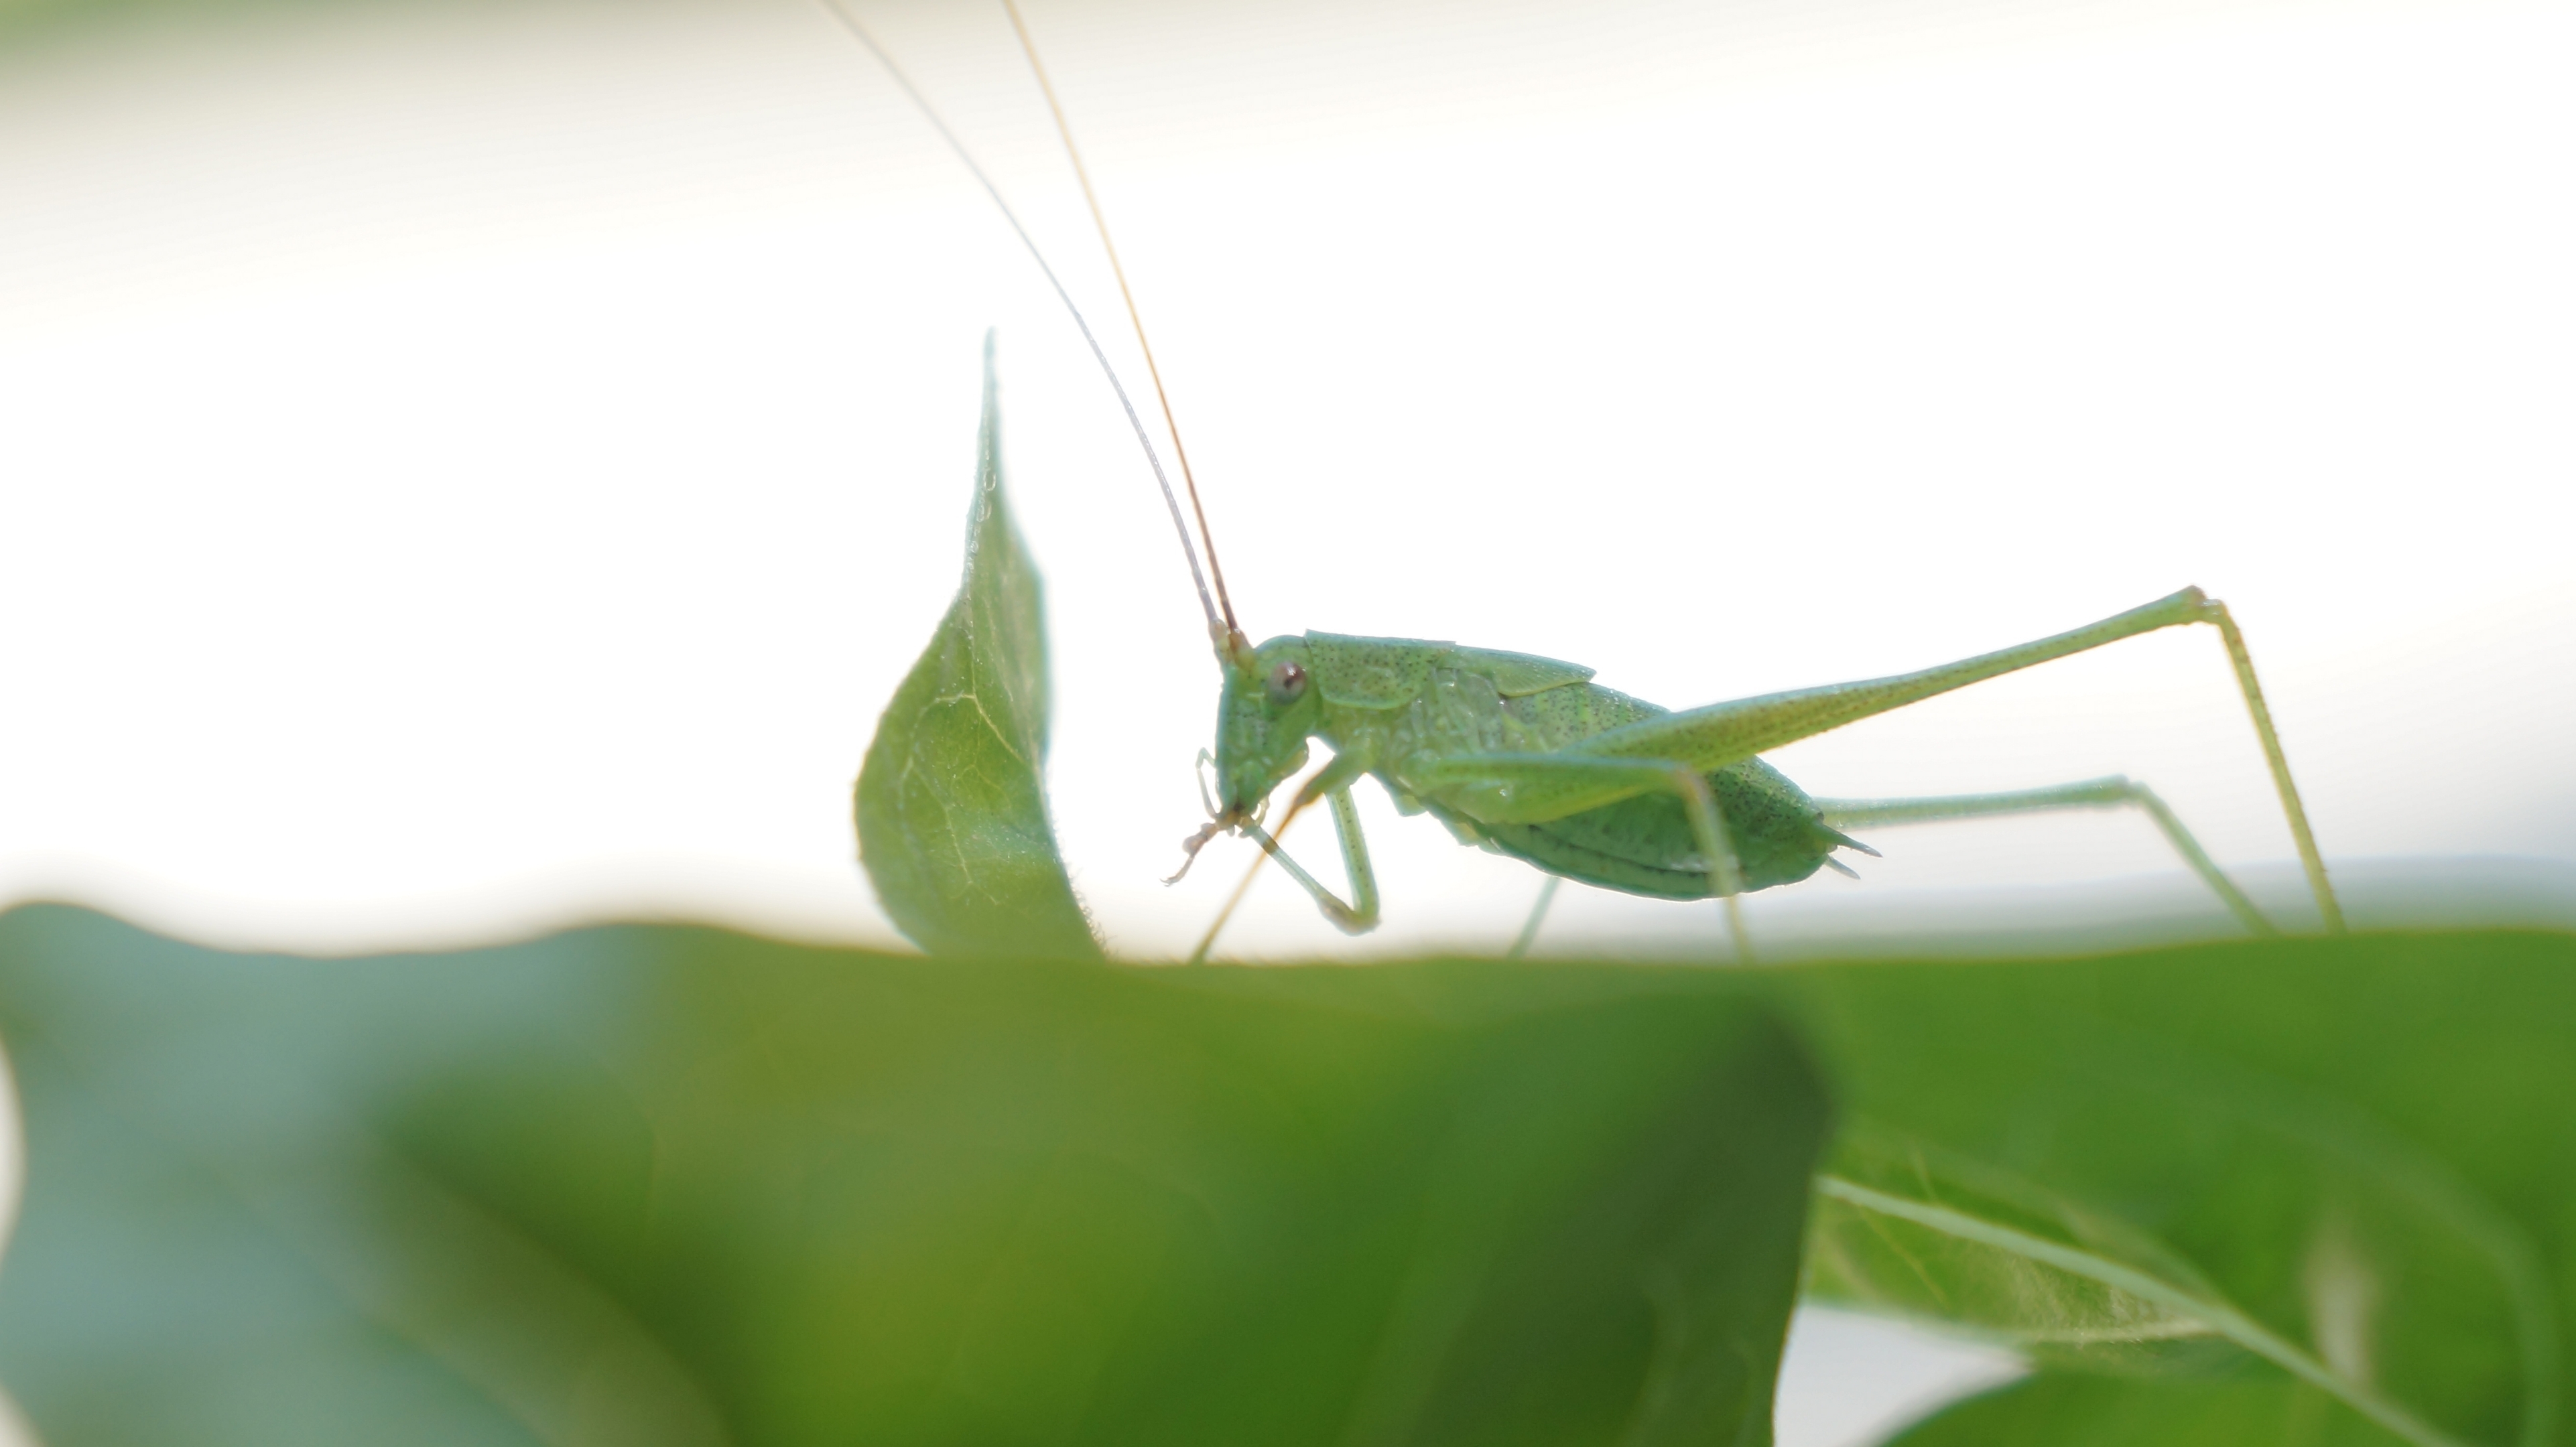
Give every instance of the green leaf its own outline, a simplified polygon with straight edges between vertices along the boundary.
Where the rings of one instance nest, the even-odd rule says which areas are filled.
[[[1095,958],[1101,953],[1064,869],[1051,824],[1043,784],[1050,703],[1042,596],[1038,574],[1010,518],[1003,489],[992,337],[987,334],[975,502],[971,511],[963,580],[951,608],[881,717],[856,786],[854,808],[862,860],[889,918],[930,954],[1012,953]]]
[[[1191,970],[865,955],[671,927],[608,928],[458,955],[327,961],[227,955],[161,940],[82,911],[40,906],[0,916],[0,1018],[22,1089],[32,1168],[21,1231],[0,1270],[0,1374],[50,1445],[336,1443],[1764,1443],[1812,1172],[1829,1128],[1822,1086],[1774,1009],[1735,983],[1692,972],[1447,968]]]
[[[2141,1436],[2143,1421],[2194,1421],[2193,1413],[2307,1413],[2333,1440],[2534,1446],[2563,1440],[2565,1266],[2576,1237],[2576,1157],[2553,1102],[2576,1099],[2576,945],[2563,938],[2464,935],[2257,943],[2031,965],[1852,967],[1804,972],[1785,982],[1832,1062],[1855,1119],[1822,1177],[1811,1229],[1810,1290],[1821,1299],[1950,1323],[2022,1345],[2050,1370],[2015,1403],[2105,1402],[2095,1437],[2066,1429],[2063,1408],[1989,1403],[1960,1408],[1975,1440],[2004,1444],[2227,1440]],[[2085,1371],[2119,1375],[2119,1389],[2053,1385]],[[2263,1384],[2210,1394],[2212,1377]]]
[[[2159,1382],[2047,1371],[1948,1409],[1894,1439],[1890,1447],[1993,1447],[1997,1444],[2042,1443],[2072,1447],[2377,1447],[2388,1438],[2336,1404],[2330,1395],[2286,1376],[2248,1371],[2226,1379]]]
[[[2032,1381],[1937,1414],[1910,1441],[2000,1444],[2567,1442],[2565,1304],[2576,1283],[2576,940],[2489,934],[2266,942],[2025,965],[1844,965],[1765,972],[1508,965],[1192,971],[895,959],[672,929],[611,929],[468,955],[350,963],[238,958],[173,945],[70,910],[0,917],[0,1016],[25,1095],[33,1170],[23,1229],[0,1270],[0,1372],[52,1442],[420,1441],[1318,1441],[1759,1440],[1823,1098],[1765,999],[1802,1017],[1857,1119],[1831,1156],[1813,1225],[1815,1290],[2019,1340],[2043,1366]]]

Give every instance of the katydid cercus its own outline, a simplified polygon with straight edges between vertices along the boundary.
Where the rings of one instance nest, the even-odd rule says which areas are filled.
[[[2061,808],[2134,807],[2149,816],[2188,865],[2250,931],[2277,932],[2152,791],[2120,776],[2003,793],[1910,799],[1813,799],[1758,754],[1981,681],[2166,627],[2212,624],[2222,639],[2326,930],[2345,926],[2242,636],[2225,605],[2194,587],[2065,633],[1911,673],[1671,711],[1594,683],[1592,668],[1545,658],[1426,640],[1305,633],[1252,645],[1238,624],[1159,371],[1073,135],[1015,0],[1002,0],[1081,184],[1153,381],[1192,507],[1186,519],[1148,431],[1078,307],[993,181],[892,57],[841,0],[824,3],[885,68],[996,203],[1072,316],[1118,398],[1152,468],[1182,543],[1222,674],[1209,822],[1183,844],[1189,858],[1219,833],[1244,833],[1280,864],[1337,927],[1359,934],[1379,922],[1379,896],[1351,787],[1373,776],[1404,814],[1430,813],[1463,842],[1526,861],[1552,877],[1513,950],[1526,949],[1560,878],[1659,899],[1723,899],[1737,958],[1751,958],[1737,897],[1843,866],[1836,850],[1874,852],[1843,829]],[[1329,803],[1352,896],[1345,902],[1288,857],[1276,837],[1317,799]],[[1299,787],[1277,828],[1263,827],[1269,797],[1306,765],[1315,739],[1334,757]],[[1203,957],[1252,878],[1247,874],[1192,956]]]

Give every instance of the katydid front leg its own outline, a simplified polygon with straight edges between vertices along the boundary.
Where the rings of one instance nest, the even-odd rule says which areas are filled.
[[[1379,922],[1379,897],[1363,831],[1349,788],[1369,770],[1369,760],[1357,752],[1342,752],[1300,787],[1281,823],[1282,834],[1297,815],[1320,797],[1329,799],[1352,899],[1346,904],[1292,859],[1269,833],[1248,819],[1239,826],[1309,894],[1326,918],[1345,933],[1356,935],[1373,930]],[[1202,956],[1217,933],[1212,928],[1198,950]]]
[[[1374,929],[1379,922],[1379,898],[1364,835],[1347,782],[1325,793],[1332,811],[1352,899],[1347,905],[1300,866],[1260,825],[1245,821],[1240,827],[1310,895],[1326,918],[1346,934],[1358,935]],[[1302,792],[1289,817],[1309,800]]]
[[[1253,837],[1268,859],[1275,859],[1309,895],[1332,924],[1350,934],[1366,933],[1379,923],[1379,896],[1363,832],[1349,786],[1369,770],[1369,760],[1357,752],[1342,752],[1301,786],[1280,822],[1279,833],[1283,835],[1301,812],[1320,797],[1329,799],[1353,899],[1344,903],[1292,859],[1271,834],[1249,819],[1237,816],[1229,826]],[[1189,964],[1202,964],[1224,926],[1249,889],[1255,875],[1248,871],[1188,958]]]

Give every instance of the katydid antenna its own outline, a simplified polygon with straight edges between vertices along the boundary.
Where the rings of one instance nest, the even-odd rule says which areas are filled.
[[[993,179],[887,49],[841,0],[820,0],[824,8],[883,66],[952,152],[971,173],[1014,231],[1072,318],[1116,396],[1147,459],[1183,547],[1219,664],[1229,667],[1250,654],[1249,645],[1236,620],[1173,413],[1137,307],[1070,128],[1016,4],[1003,2],[1055,121],[1115,275],[1156,390],[1208,560],[1205,573],[1178,500],[1143,421],[1083,313]],[[1211,573],[1216,583],[1213,597],[1208,583]]]

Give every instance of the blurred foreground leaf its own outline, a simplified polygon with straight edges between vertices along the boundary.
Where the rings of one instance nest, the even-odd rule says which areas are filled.
[[[1006,507],[999,453],[999,423],[992,337],[987,334],[975,497],[960,591],[929,644],[888,705],[868,748],[854,795],[861,858],[889,917],[913,941],[932,954],[1002,953],[1095,958],[1100,953],[1062,865],[1042,787],[1050,709],[1041,581]]]
[[[1765,1003],[1701,974],[1583,971],[1564,998],[1502,1001],[1492,967],[1394,967],[1354,996],[1349,969],[1265,971],[1267,993],[1243,991],[1229,972],[880,957],[673,927],[608,928],[460,955],[329,961],[234,956],[164,941],[92,914],[46,906],[0,915],[0,1019],[25,1099],[32,1173],[21,1230],[0,1268],[0,1374],[52,1447],[102,1443],[1762,1443],[1826,1103],[1806,1058]]]
[[[1493,964],[1192,970],[893,959],[672,928],[610,929],[462,956],[327,962],[226,957],[51,907],[0,917],[0,1015],[30,1117],[31,1195],[0,1277],[0,1373],[56,1447],[92,1442],[1403,1442],[1760,1441],[1823,1098],[1774,1012],[1799,1018],[1852,1118],[1821,1173],[1808,1278],[1816,1293],[2015,1339],[2040,1362],[2035,1378],[1937,1414],[1904,1440],[1922,1444],[2563,1444],[2576,1220],[2576,940],[2484,934],[2246,943],[2054,963],[1841,965],[1767,972]]]

